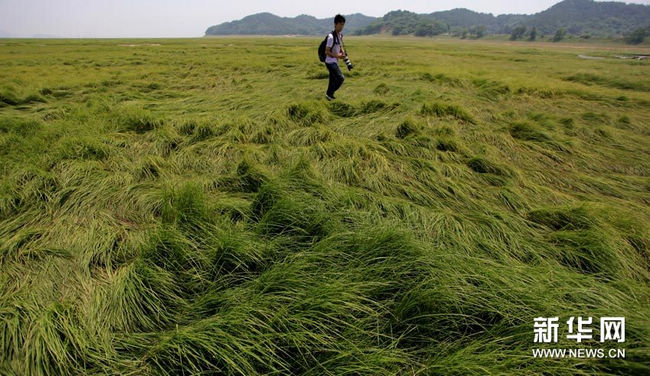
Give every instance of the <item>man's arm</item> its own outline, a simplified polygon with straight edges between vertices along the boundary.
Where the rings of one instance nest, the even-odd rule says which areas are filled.
[[[332,52],[330,47],[326,47],[326,55],[334,58],[339,58],[339,55],[337,55],[333,53]]]
[[[337,55],[332,52],[330,47],[326,47],[326,55],[329,56],[336,58],[340,58],[339,59],[344,57],[344,53],[341,53]]]

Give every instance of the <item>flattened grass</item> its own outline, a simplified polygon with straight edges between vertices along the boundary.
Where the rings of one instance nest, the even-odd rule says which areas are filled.
[[[574,49],[539,44],[419,39],[350,38],[348,48],[355,65],[333,103],[324,101],[327,70],[312,57],[313,38],[209,38],[188,40],[132,41],[100,40],[6,40],[1,44],[0,133],[0,374],[41,375],[115,374],[147,375],[220,374],[392,375],[397,374],[642,374],[648,372],[649,249],[648,170],[650,98],[640,79],[648,62],[577,59]],[[535,317],[626,316],[626,359],[534,359],[531,355]],[[589,340],[578,347],[599,348],[605,345]],[[557,347],[577,347],[563,337]]]

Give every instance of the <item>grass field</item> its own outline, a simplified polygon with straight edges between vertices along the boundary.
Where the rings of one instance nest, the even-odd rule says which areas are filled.
[[[141,40],[0,40],[0,271],[0,375],[190,374],[427,375],[504,374],[522,375],[643,374],[650,372],[650,126],[650,62],[615,58],[622,53],[649,53],[646,47],[348,37],[346,43],[355,70],[349,72],[335,102],[324,101],[328,73],[317,57],[318,38],[258,38]],[[625,348],[625,359],[535,359],[531,348]],[[626,343],[599,343],[598,319],[608,316],[626,317]],[[533,318],[560,316],[559,344],[534,344]],[[579,343],[565,338],[570,316],[593,317],[594,339]]]

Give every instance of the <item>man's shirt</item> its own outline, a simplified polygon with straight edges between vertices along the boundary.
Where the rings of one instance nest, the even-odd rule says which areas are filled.
[[[334,45],[334,38],[332,34],[333,33],[328,34],[326,45],[326,47],[330,47],[333,54],[338,55],[341,51],[342,35],[339,31],[338,36],[338,43]],[[337,63],[339,59],[329,56],[330,55],[326,56],[325,63]]]

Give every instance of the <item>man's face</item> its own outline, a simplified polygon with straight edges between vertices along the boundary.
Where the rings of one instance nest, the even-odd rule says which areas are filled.
[[[337,32],[341,32],[343,30],[344,24],[345,23],[336,23],[335,25],[335,29]]]

